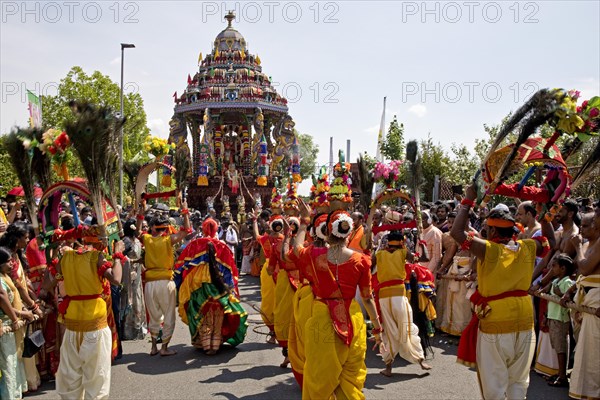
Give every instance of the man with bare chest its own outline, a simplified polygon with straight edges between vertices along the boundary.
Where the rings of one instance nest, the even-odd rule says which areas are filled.
[[[576,236],[572,241],[573,246],[576,250],[575,262],[580,275],[575,285],[566,292],[561,301],[563,303],[571,299],[577,304],[591,308],[596,310],[595,315],[590,313],[582,313],[581,328],[579,332],[569,390],[569,396],[576,399],[589,398],[600,398],[600,365],[597,361],[600,357],[600,349],[597,339],[600,335],[600,204],[596,204],[595,213],[586,214],[582,223],[582,236],[587,236],[589,241],[585,250],[581,236]]]
[[[537,233],[541,232],[541,227],[540,223],[536,219],[537,211],[535,207],[531,201],[524,201],[518,207],[516,216],[515,220],[524,226],[524,232],[519,235],[519,239],[530,239]]]

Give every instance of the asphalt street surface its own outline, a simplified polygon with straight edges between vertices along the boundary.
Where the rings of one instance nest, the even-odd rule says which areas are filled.
[[[265,342],[268,329],[263,325],[259,312],[251,306],[260,306],[259,278],[243,276],[239,279],[243,306],[249,314],[248,322],[249,326],[246,341],[236,348],[223,347],[217,355],[209,356],[191,346],[189,332],[186,325],[179,320],[170,346],[178,353],[171,357],[149,356],[150,344],[148,340],[123,342],[124,356],[112,366],[111,399],[248,399],[301,399],[301,392],[289,368],[285,369],[278,367],[282,360],[281,349]],[[393,375],[390,379],[378,373],[385,365],[370,347],[366,359],[368,370],[364,391],[366,399],[481,399],[475,371],[455,363],[458,338],[438,334],[432,339],[433,353],[427,362],[434,368],[430,371],[422,371],[418,365],[411,365],[397,358],[394,364]],[[547,386],[546,381],[532,372],[527,399],[568,399],[568,388],[555,388]],[[53,381],[44,383],[36,393],[25,395],[32,399],[57,399]]]

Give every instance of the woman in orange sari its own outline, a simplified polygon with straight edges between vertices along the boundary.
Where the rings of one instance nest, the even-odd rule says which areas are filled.
[[[366,329],[360,308],[354,298],[358,286],[366,308],[375,327],[374,332],[376,339],[375,349],[381,345],[380,334],[382,330],[371,292],[370,259],[347,248],[346,243],[352,228],[352,219],[346,211],[338,210],[328,214],[327,227],[329,248],[318,248],[313,245],[303,246],[306,229],[306,220],[310,214],[310,208],[301,200],[300,205],[302,221],[295,243],[294,251],[301,264],[305,264],[314,281],[312,288],[314,299],[312,306],[312,314],[306,323],[304,330],[305,359],[302,399],[344,398],[351,399],[364,399],[363,388],[367,372],[365,363],[366,345]],[[284,251],[289,244],[289,239],[285,238]]]
[[[293,249],[288,251],[286,256],[289,261],[293,262],[298,271],[299,283],[296,291],[292,300],[293,316],[290,322],[290,326],[288,342],[288,355],[294,376],[301,388],[303,385],[303,375],[305,360],[305,347],[304,328],[312,313],[312,305],[314,298],[312,291],[313,278],[307,265],[300,263]],[[314,247],[319,248],[326,248],[326,237],[323,230],[326,226],[327,214],[320,214],[314,218],[310,232]],[[283,236],[288,236],[285,232]]]
[[[277,266],[277,260],[272,256],[275,251],[274,249],[283,239],[281,232],[283,228],[282,218],[279,214],[271,216],[268,223],[269,229],[265,234],[260,235],[257,221],[258,217],[257,212],[253,213],[253,226],[254,234],[264,253],[266,259],[261,271],[260,277],[261,293],[261,316],[265,325],[270,329],[268,343],[275,343],[274,313],[275,305],[275,287],[278,269]]]

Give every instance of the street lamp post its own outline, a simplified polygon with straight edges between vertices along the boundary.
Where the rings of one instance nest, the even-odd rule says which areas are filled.
[[[121,43],[121,71],[120,94],[120,114],[122,119],[124,116],[124,101],[123,96],[124,74],[124,48],[135,48],[134,44]],[[123,207],[123,161],[124,157],[123,152],[123,144],[124,140],[123,125],[121,125],[120,132],[120,141],[119,164],[119,168],[120,170],[119,175],[120,203],[122,209]]]

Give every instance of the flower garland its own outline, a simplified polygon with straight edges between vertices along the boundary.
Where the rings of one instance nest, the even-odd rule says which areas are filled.
[[[297,182],[287,182],[287,189],[288,189],[284,205],[284,208],[287,213],[292,213],[298,211]]]
[[[283,198],[282,196],[277,189],[275,186],[272,190],[271,202],[270,206],[271,210],[275,213],[277,212],[281,212],[281,210],[283,206]]]
[[[58,176],[65,180],[69,180],[69,173],[66,164],[71,155],[71,142],[66,132],[55,129],[50,129],[42,134],[42,143],[38,143],[35,139],[34,141],[24,140],[23,144],[26,150],[37,146],[43,154],[48,154],[53,164],[53,167]]]
[[[336,201],[340,201],[344,203],[351,203],[352,201],[351,179],[349,174],[350,170],[350,164],[346,162],[338,162],[334,168],[334,174],[335,178],[331,184],[330,189],[327,195],[328,202]]]
[[[392,189],[396,186],[396,182],[397,182],[400,176],[400,168],[403,164],[403,161],[399,160],[394,160],[387,164],[379,162],[375,165],[373,172],[373,178],[376,182],[384,184],[389,188]]]
[[[329,202],[326,194],[330,191],[329,178],[325,168],[322,167],[318,178],[313,177],[313,184],[310,190],[311,191],[310,198],[310,202],[313,208],[322,207],[329,207]]]

